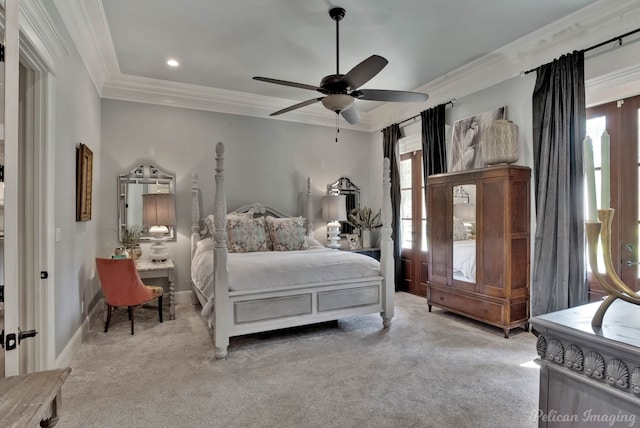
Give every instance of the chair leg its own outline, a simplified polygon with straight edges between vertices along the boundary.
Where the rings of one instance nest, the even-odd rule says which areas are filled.
[[[162,295],[158,297],[159,319],[160,323],[163,323],[163,297]]]
[[[107,319],[105,325],[104,333],[107,333],[111,318],[112,312],[112,306],[107,304],[108,311],[107,315]]]
[[[128,308],[130,320],[131,320],[131,335],[134,335],[134,314],[131,306],[128,307]]]

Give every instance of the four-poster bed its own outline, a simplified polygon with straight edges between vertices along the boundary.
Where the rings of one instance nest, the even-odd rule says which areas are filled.
[[[306,218],[288,216],[275,208],[257,203],[244,206],[227,214],[224,181],[224,146],[219,142],[216,147],[216,161],[214,213],[201,220],[200,191],[195,174],[192,189],[192,223],[191,248],[193,293],[203,307],[202,315],[209,319],[209,325],[214,331],[215,356],[219,359],[226,359],[229,337],[339,319],[364,314],[381,313],[384,328],[389,327],[394,314],[393,243],[391,236],[391,213],[389,161],[385,158],[383,168],[383,196],[380,263],[364,255],[325,248],[313,238],[313,213],[311,207],[311,184],[308,178],[304,213]],[[264,233],[266,244],[261,241]]]

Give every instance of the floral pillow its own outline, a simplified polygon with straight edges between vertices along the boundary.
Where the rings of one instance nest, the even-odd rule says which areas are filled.
[[[306,244],[304,232],[304,224],[305,220],[303,217],[281,218],[277,218],[270,216],[266,216],[266,224],[267,230],[273,244],[273,251],[284,251],[301,250],[306,248]]]
[[[228,249],[230,253],[243,253],[261,251],[268,251],[268,246],[266,238],[265,220],[261,217],[255,219],[241,216],[229,215],[227,218],[227,241]]]
[[[466,227],[464,225],[463,221],[459,218],[454,216],[453,219],[453,240],[455,241],[466,240],[468,239],[468,235]]]

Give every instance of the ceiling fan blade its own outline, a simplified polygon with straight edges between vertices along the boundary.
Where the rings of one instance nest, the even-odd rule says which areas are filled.
[[[351,107],[341,112],[341,114],[346,121],[350,124],[354,125],[360,122],[360,115],[358,110],[355,104],[354,103]]]
[[[274,116],[282,114],[293,110],[307,106],[322,100],[323,97],[319,97],[302,102],[283,109],[270,114],[270,116]]]
[[[342,77],[342,81],[346,82],[353,91],[367,82],[381,71],[388,63],[386,59],[377,55],[372,55],[354,67],[346,74]]]
[[[257,76],[252,78],[255,80],[262,81],[264,82],[276,84],[293,87],[317,91],[324,93],[323,89],[316,86],[299,83],[281,80]]]
[[[427,100],[429,96],[423,93],[402,91],[371,89],[363,89],[351,94],[359,99],[364,100],[394,102],[423,102]]]

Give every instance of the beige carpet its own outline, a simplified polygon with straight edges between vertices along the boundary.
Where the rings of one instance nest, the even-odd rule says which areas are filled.
[[[142,309],[136,312],[136,335],[131,337],[125,310],[115,314],[109,333],[103,334],[101,325],[96,326],[72,362],[72,372],[63,388],[61,417],[58,427],[489,427],[534,427],[538,425],[532,416],[537,408],[539,371],[528,362],[536,358],[535,336],[520,329],[513,331],[510,339],[503,338],[502,330],[471,321],[434,308],[433,314],[428,312],[425,299],[404,293],[396,293],[396,315],[390,330],[383,330],[379,315],[350,318],[334,323],[282,332],[232,338],[227,361],[214,361],[212,344],[206,325],[193,307],[179,306],[176,320],[158,324],[156,311]]]

